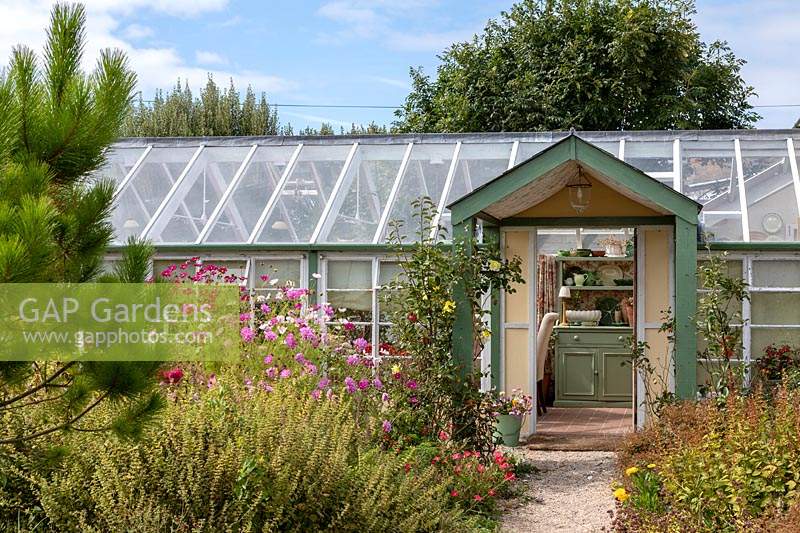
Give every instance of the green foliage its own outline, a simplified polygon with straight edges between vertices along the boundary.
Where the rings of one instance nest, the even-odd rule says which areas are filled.
[[[797,515],[790,510],[797,506],[800,477],[800,449],[796,437],[800,416],[800,393],[783,386],[770,400],[761,395],[729,395],[722,407],[716,402],[687,403],[666,407],[657,423],[626,441],[621,458],[622,465],[652,463],[652,484],[634,474],[629,478],[630,500],[640,498],[648,504],[624,510],[619,531],[659,530],[736,531],[778,531],[777,524],[787,520],[796,525]],[[660,523],[659,527],[636,529],[630,523]],[[660,487],[656,497],[656,481]]]
[[[92,179],[91,174],[102,165],[109,145],[116,140],[130,104],[135,77],[121,51],[103,50],[92,73],[86,74],[81,69],[85,39],[85,9],[80,5],[56,4],[53,8],[42,62],[25,46],[14,47],[9,65],[0,79],[0,217],[0,283],[86,282],[97,279],[112,233],[109,217],[113,204],[114,183]],[[0,367],[0,455],[15,452],[35,453],[27,441],[66,429],[105,429],[101,427],[82,426],[88,413],[106,399],[121,407],[120,417],[112,426],[122,432],[134,436],[159,404],[152,394],[156,364],[77,363],[37,363],[1,362]],[[149,250],[136,243],[124,255],[126,281],[132,281],[146,268]],[[141,420],[130,417],[134,411],[142,415]]]
[[[473,317],[474,357],[479,355],[489,328],[485,322],[486,314],[482,299],[491,285],[512,292],[511,283],[522,283],[520,259],[501,260],[497,242],[486,246],[462,242],[449,246],[437,244],[443,230],[439,227],[432,238],[432,222],[436,207],[427,197],[414,202],[417,241],[409,247],[401,246],[405,241],[402,225],[393,223],[389,239],[396,247],[403,275],[390,286],[387,303],[392,311],[394,345],[412,358],[408,371],[419,384],[419,391],[415,394],[419,407],[407,424],[417,426],[416,433],[431,436],[443,431],[470,449],[485,451],[493,449],[492,436],[494,419],[491,413],[491,398],[479,392],[479,370],[463,369],[453,356],[453,332],[456,310],[455,292],[457,283],[466,283],[466,292]]]
[[[114,531],[454,531],[470,529],[468,521],[449,505],[446,483],[431,464],[405,472],[406,458],[371,447],[354,422],[346,400],[317,402],[312,398],[220,386],[197,399],[179,397],[168,408],[161,424],[140,442],[76,435],[76,445],[68,466],[40,483],[41,504],[47,525],[55,530]]]
[[[746,369],[743,365],[730,361],[742,356],[742,326],[744,320],[741,313],[742,302],[749,297],[747,283],[739,277],[729,277],[724,254],[720,255],[711,255],[708,260],[698,264],[698,278],[704,291],[698,295],[695,319],[698,335],[703,338],[705,346],[698,354],[699,361],[710,375],[710,383],[700,386],[701,393],[709,393],[722,399],[733,390],[741,387]]]
[[[736,58],[725,42],[703,43],[691,17],[695,12],[693,0],[521,0],[497,20],[491,20],[480,35],[467,42],[455,43],[441,55],[441,63],[433,80],[420,69],[411,69],[412,88],[394,126],[401,132],[455,132],[565,130],[696,129],[738,128],[749,127],[759,118],[747,101],[754,89],[744,83],[740,73],[744,61]]]

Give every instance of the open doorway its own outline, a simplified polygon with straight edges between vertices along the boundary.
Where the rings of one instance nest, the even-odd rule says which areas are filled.
[[[575,228],[537,228],[532,239],[535,276],[532,314],[534,318],[537,408],[533,441],[551,446],[560,444],[569,447],[603,448],[606,440],[610,446],[635,428],[635,396],[636,382],[630,362],[631,338],[637,338],[636,317],[637,270],[636,233],[634,228]]]

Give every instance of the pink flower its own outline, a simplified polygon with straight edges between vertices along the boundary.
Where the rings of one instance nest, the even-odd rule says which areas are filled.
[[[355,382],[352,377],[348,376],[344,379],[344,382],[348,392],[352,394],[356,391],[356,386]]]
[[[483,499],[479,494],[475,494],[477,495],[474,495],[473,499],[478,502],[482,501]]]
[[[418,385],[416,381],[414,380],[410,380],[406,383],[406,387],[412,390],[416,390],[418,387]]]
[[[302,339],[307,340],[312,340],[316,339],[316,336],[314,332],[310,327],[306,326],[300,328],[299,332],[301,336]]]
[[[344,329],[348,331],[354,330],[355,329],[355,325],[351,322],[350,323],[349,321],[344,323]]]
[[[488,496],[494,497],[496,495],[496,491],[493,489],[489,489],[488,494]]]
[[[390,397],[388,393],[384,392],[381,396],[381,401],[384,403],[388,403],[390,399]]]
[[[410,404],[415,405],[418,403],[419,403],[419,401],[416,396],[413,396],[409,398],[409,400]]]
[[[453,489],[450,493],[450,496],[455,498],[459,496],[459,492],[457,490]]]
[[[240,322],[247,322],[250,320],[251,316],[249,313],[241,313],[239,318]]]
[[[269,275],[264,274],[260,276],[260,278],[261,280],[266,282],[267,281],[270,279]]]
[[[353,341],[353,343],[356,349],[360,352],[364,352],[364,351],[367,347],[369,344],[367,340],[362,337],[359,338]]]
[[[382,428],[385,433],[388,433],[392,431],[392,425],[390,421],[388,420],[383,420],[382,424]]]
[[[359,363],[360,359],[358,355],[350,355],[346,360],[347,364],[351,366],[355,366]]]
[[[511,481],[515,479],[515,477],[516,477],[514,473],[510,471],[506,471],[504,475],[504,479],[507,481]]]
[[[373,380],[373,384],[374,388],[380,390],[383,386],[383,385],[381,381],[378,377],[375,377]]]
[[[265,303],[263,303],[262,305],[261,303],[260,309],[264,314],[268,314],[271,312],[271,308]]]
[[[214,387],[216,385],[217,381],[216,375],[212,373],[207,380],[207,388],[210,389]]]
[[[317,368],[313,363],[307,362],[304,367],[305,371],[309,374],[313,375],[317,373]]]
[[[324,377],[319,380],[317,386],[319,389],[323,389],[327,387],[329,385],[330,381],[327,377]]]
[[[316,400],[319,400],[321,397],[321,390],[317,389],[315,389],[315,390],[311,392],[311,396]]]
[[[292,333],[288,333],[284,341],[285,345],[292,349],[294,349],[297,345],[294,335]]]
[[[284,368],[280,373],[280,378],[285,379],[290,377],[291,375],[291,370],[287,368]]]
[[[169,384],[177,384],[181,380],[183,376],[183,372],[181,368],[178,367],[162,372],[162,377],[164,381]]]
[[[270,330],[266,330],[264,334],[266,339],[270,341],[274,341],[276,340],[278,336],[277,335],[274,331]]]
[[[368,379],[360,379],[358,383],[358,388],[361,390],[365,390],[369,387],[370,383]]]
[[[298,353],[295,355],[295,359],[298,363],[302,364],[306,364],[306,360],[302,353]]]
[[[273,379],[277,377],[278,373],[278,371],[276,367],[271,367],[265,371],[268,378]]]
[[[252,342],[255,337],[255,333],[252,328],[247,326],[243,326],[240,331],[240,336],[244,342]]]
[[[447,441],[449,438],[448,434],[443,430],[441,430],[438,435],[439,439],[443,441]]]
[[[273,356],[274,355],[270,354],[266,356],[265,356],[263,360],[264,364],[267,365],[271,364],[273,360]]]

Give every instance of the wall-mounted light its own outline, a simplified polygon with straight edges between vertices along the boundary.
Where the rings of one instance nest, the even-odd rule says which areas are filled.
[[[567,185],[569,192],[570,204],[577,214],[580,214],[588,208],[591,200],[591,190],[592,186],[588,179],[584,176],[582,168],[579,164],[575,177],[571,178]]]

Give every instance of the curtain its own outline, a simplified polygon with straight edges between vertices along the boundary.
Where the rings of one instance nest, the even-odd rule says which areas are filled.
[[[538,332],[539,323],[546,312],[557,312],[558,308],[556,289],[557,268],[555,257],[550,255],[538,255],[536,288],[537,286],[536,306],[538,321],[536,325],[536,331]],[[553,357],[552,350],[549,350],[546,360],[544,370],[545,374],[553,375]]]

